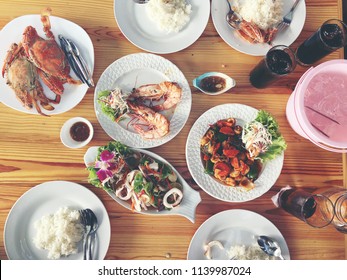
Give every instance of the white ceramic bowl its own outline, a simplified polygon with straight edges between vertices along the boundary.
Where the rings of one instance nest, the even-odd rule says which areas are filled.
[[[93,137],[94,130],[92,124],[86,119],[82,117],[75,117],[66,121],[62,127],[60,133],[60,138],[62,142],[66,147],[71,148],[80,148],[86,145],[90,142]],[[89,137],[84,141],[77,141],[72,138],[70,132],[71,127],[78,122],[82,122],[88,125],[89,129]]]

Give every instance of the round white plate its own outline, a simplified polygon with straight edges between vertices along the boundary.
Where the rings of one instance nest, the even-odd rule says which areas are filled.
[[[128,146],[138,148],[152,148],[163,144],[174,138],[181,130],[184,126],[189,116],[191,108],[192,100],[191,92],[189,84],[182,72],[170,61],[160,56],[146,53],[129,54],[121,58],[112,63],[102,74],[95,88],[94,101],[94,106],[97,118],[102,127],[110,137],[123,143]],[[161,138],[152,140],[144,139],[128,125],[129,118],[117,123],[108,118],[102,111],[100,106],[97,101],[99,91],[111,90],[116,87],[120,88],[125,92],[129,92],[134,88],[145,84],[158,83],[166,80],[176,82],[182,87],[182,98],[174,110],[168,110],[161,112],[166,115],[170,122],[170,130],[168,134]]]
[[[210,0],[187,0],[187,3],[192,5],[192,11],[190,15],[190,20],[184,28],[178,33],[167,33],[160,30],[157,26],[147,15],[146,8],[146,4],[136,4],[134,1],[114,0],[114,13],[118,26],[125,37],[134,45],[146,51],[160,54],[164,54],[176,52],[186,48],[194,43],[202,34],[208,22],[210,11]]]
[[[88,65],[93,74],[94,62],[94,50],[92,42],[89,36],[81,27],[74,23],[65,19],[53,16],[50,16],[51,28],[57,42],[60,46],[58,35],[61,34],[66,38],[68,38],[75,42]],[[14,19],[5,26],[0,32],[0,61],[2,66],[8,50],[12,43],[19,43],[22,39],[22,34],[27,26],[33,26],[37,31],[39,36],[45,39],[47,39],[43,31],[43,26],[39,15],[26,15]],[[64,92],[61,98],[60,104],[51,104],[55,109],[52,111],[48,111],[42,108],[42,112],[48,115],[60,114],[70,110],[78,104],[83,98],[88,90],[88,86],[84,84],[78,85],[64,84]],[[17,99],[13,90],[6,84],[6,80],[1,75],[0,80],[0,101],[7,106],[24,113],[38,114],[35,108],[29,110],[23,107],[21,103]],[[55,94],[41,81],[46,96],[52,99],[55,99]],[[73,78],[78,79],[71,69],[70,74]]]
[[[99,223],[99,227],[96,233],[96,239],[97,245],[95,254],[95,258],[101,260],[105,257],[110,242],[111,232],[110,222],[108,214],[103,204],[97,196],[91,191],[81,185],[72,182],[64,181],[49,181],[36,186],[30,189],[19,198],[13,206],[6,220],[4,231],[4,241],[6,253],[9,259],[14,260],[47,260],[48,251],[36,248],[32,241],[36,233],[34,223],[46,215],[53,214],[61,207],[65,206],[77,210],[89,208],[95,212]],[[66,257],[61,257],[60,260],[83,260],[82,246],[79,246],[79,252]]]
[[[246,190],[241,187],[229,187],[220,183],[211,176],[205,173],[201,158],[200,147],[200,139],[204,136],[210,125],[215,123],[219,120],[226,119],[231,117],[236,118],[237,124],[242,126],[247,122],[253,121],[256,117],[258,110],[249,106],[240,104],[224,104],[212,108],[201,115],[192,127],[189,133],[186,145],[186,159],[189,170],[193,178],[202,189],[210,195],[219,200],[230,202],[241,202],[253,200],[268,191],[274,184],[278,178],[282,169],[284,158],[283,154],[264,164],[263,169],[259,177],[255,182],[255,188],[251,190]]]
[[[179,215],[185,217],[193,223],[195,222],[196,207],[201,201],[200,193],[191,188],[189,185],[173,166],[167,161],[163,158],[152,152],[146,150],[138,149],[133,150],[147,155],[171,167],[172,170],[177,174],[178,178],[181,183],[183,187],[183,199],[179,206],[171,210],[166,210],[158,211],[155,209],[149,209],[145,211],[140,212],[133,209],[128,201],[121,200],[120,198],[116,196],[114,192],[108,192],[109,195],[117,202],[121,205],[129,210],[142,214],[149,215],[157,215],[161,216],[172,215]],[[98,154],[98,147],[90,147],[87,151],[84,156],[84,162],[87,167],[91,164],[89,163],[94,163]]]
[[[233,48],[243,53],[255,56],[264,56],[271,47],[269,44],[252,44],[240,38],[226,22],[226,15],[229,10],[226,0],[212,0],[211,11],[213,23],[217,31],[224,41]],[[292,24],[284,32],[277,34],[273,41],[273,45],[283,45],[290,46],[298,37],[302,30],[306,19],[306,5],[304,0],[302,0],[295,9]],[[295,0],[285,0],[283,3],[283,16],[290,10]],[[234,0],[229,0],[232,7]]]
[[[205,221],[198,229],[195,233],[189,245],[187,257],[188,260],[205,260],[207,259],[204,254],[205,251],[204,246],[213,240],[218,240],[223,244],[224,248],[228,250],[232,246],[242,246],[240,245],[250,246],[256,244],[256,236],[265,235],[270,237],[277,241],[281,249],[284,259],[289,260],[290,258],[289,249],[283,236],[276,226],[267,219],[261,215],[251,211],[239,209],[234,209],[232,210],[227,210],[216,214]]]

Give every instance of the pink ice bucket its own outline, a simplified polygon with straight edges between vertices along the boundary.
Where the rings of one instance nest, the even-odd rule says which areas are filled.
[[[298,82],[288,101],[286,109],[286,115],[289,122],[294,131],[303,137],[309,140],[316,145],[324,149],[334,152],[343,153],[347,153],[347,116],[347,88],[347,60],[339,59],[325,62],[315,67],[312,67],[305,72]],[[306,101],[310,93],[311,88],[317,87],[321,83],[325,87],[323,91],[321,101],[325,98],[330,98],[330,104],[329,112],[319,112],[319,109],[315,109],[308,107]],[[325,118],[326,122],[334,121],[335,131],[338,129],[338,140],[324,132],[325,126],[318,128],[313,122],[309,120],[308,113],[313,114],[318,114],[316,118]],[[329,91],[329,87],[334,87],[335,92],[339,92],[333,97],[329,97],[333,91]],[[339,121],[334,120],[334,112],[338,112]],[[331,78],[326,80],[324,75]],[[335,89],[338,85],[338,90]],[[337,85],[337,78],[339,84]],[[328,113],[330,117],[327,117]]]

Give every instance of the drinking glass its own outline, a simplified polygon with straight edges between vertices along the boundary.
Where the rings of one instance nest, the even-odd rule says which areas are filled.
[[[250,81],[253,86],[257,88],[264,88],[274,82],[278,79],[290,73],[295,69],[296,65],[296,61],[294,52],[288,47],[284,45],[278,45],[273,47],[269,50],[265,56],[255,67],[250,73]]]
[[[307,66],[311,65],[332,52],[347,45],[347,25],[343,22],[337,19],[332,19],[325,21],[322,25],[312,36],[307,39],[297,48],[296,52],[297,62],[303,66]]]
[[[322,194],[330,199],[334,205],[335,217],[333,218],[332,225],[339,231],[343,233],[347,233],[347,189],[339,187],[329,187],[331,188],[326,188],[321,191]]]
[[[295,188],[291,188],[286,190],[279,194],[279,198],[278,202],[280,207],[284,209],[287,212],[293,215],[301,220],[305,222],[309,225],[316,228],[322,228],[330,224],[334,217],[334,206],[331,200],[327,197],[321,194],[313,194],[301,189]]]

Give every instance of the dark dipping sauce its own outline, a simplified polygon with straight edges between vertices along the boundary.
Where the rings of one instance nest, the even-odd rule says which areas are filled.
[[[207,92],[214,93],[218,92],[222,90],[226,87],[226,81],[224,78],[217,76],[210,76],[202,79],[200,83],[200,88],[203,90]]]
[[[86,123],[82,122],[76,122],[75,125],[74,123],[70,129],[70,134],[73,140],[77,141],[78,142],[82,142],[88,139],[88,138],[90,134],[90,129],[88,125]]]

